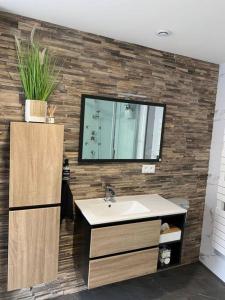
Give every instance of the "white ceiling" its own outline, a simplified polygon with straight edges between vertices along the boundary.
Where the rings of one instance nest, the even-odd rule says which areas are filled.
[[[225,62],[225,0],[0,0],[0,9],[17,14],[89,32],[121,40],[171,52],[215,63],[221,63]],[[174,33],[168,38],[159,38],[154,33],[161,29],[169,29]]]

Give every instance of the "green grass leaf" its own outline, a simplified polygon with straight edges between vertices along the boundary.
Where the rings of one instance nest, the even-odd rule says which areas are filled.
[[[16,37],[16,46],[18,61],[18,68],[21,81],[22,85],[25,95],[26,99],[47,101],[49,97],[57,86],[57,81],[59,77],[59,72],[57,68],[57,60],[54,56],[49,53],[48,49],[43,48],[36,42],[32,39],[32,44],[30,41],[20,42]]]

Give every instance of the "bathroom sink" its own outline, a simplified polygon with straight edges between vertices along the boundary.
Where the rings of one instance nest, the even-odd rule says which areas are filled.
[[[86,219],[90,225],[98,225],[102,224],[143,219],[157,217],[166,215],[183,214],[187,212],[186,210],[167,200],[159,195],[155,194],[148,194],[146,195],[132,195],[115,197],[116,202],[110,203],[112,202],[106,203],[103,198],[94,198],[90,199],[76,200],[75,203],[78,208]]]
[[[106,203],[107,202],[97,204],[97,205],[90,207],[89,206],[90,213],[94,215],[97,218],[106,218],[110,217],[113,218],[117,218],[120,216],[122,217],[137,214],[147,213],[151,211],[146,207],[140,203],[136,201],[125,201],[123,202],[118,202],[110,203],[112,202]]]

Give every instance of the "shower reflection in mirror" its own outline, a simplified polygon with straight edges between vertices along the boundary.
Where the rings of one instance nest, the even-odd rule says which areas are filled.
[[[162,105],[151,105],[128,102],[115,99],[115,101],[104,99],[91,98],[91,96],[87,96],[82,100],[84,101],[82,126],[83,130],[82,135],[82,149],[81,158],[85,160],[100,160],[141,159],[157,160],[160,154],[161,138],[165,107]]]

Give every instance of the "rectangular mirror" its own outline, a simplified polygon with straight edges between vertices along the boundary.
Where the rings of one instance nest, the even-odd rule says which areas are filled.
[[[79,153],[79,162],[96,162],[119,161],[159,161],[161,157],[162,140],[166,105],[153,103],[137,101],[133,101],[94,96],[82,95],[81,110],[80,138]]]

